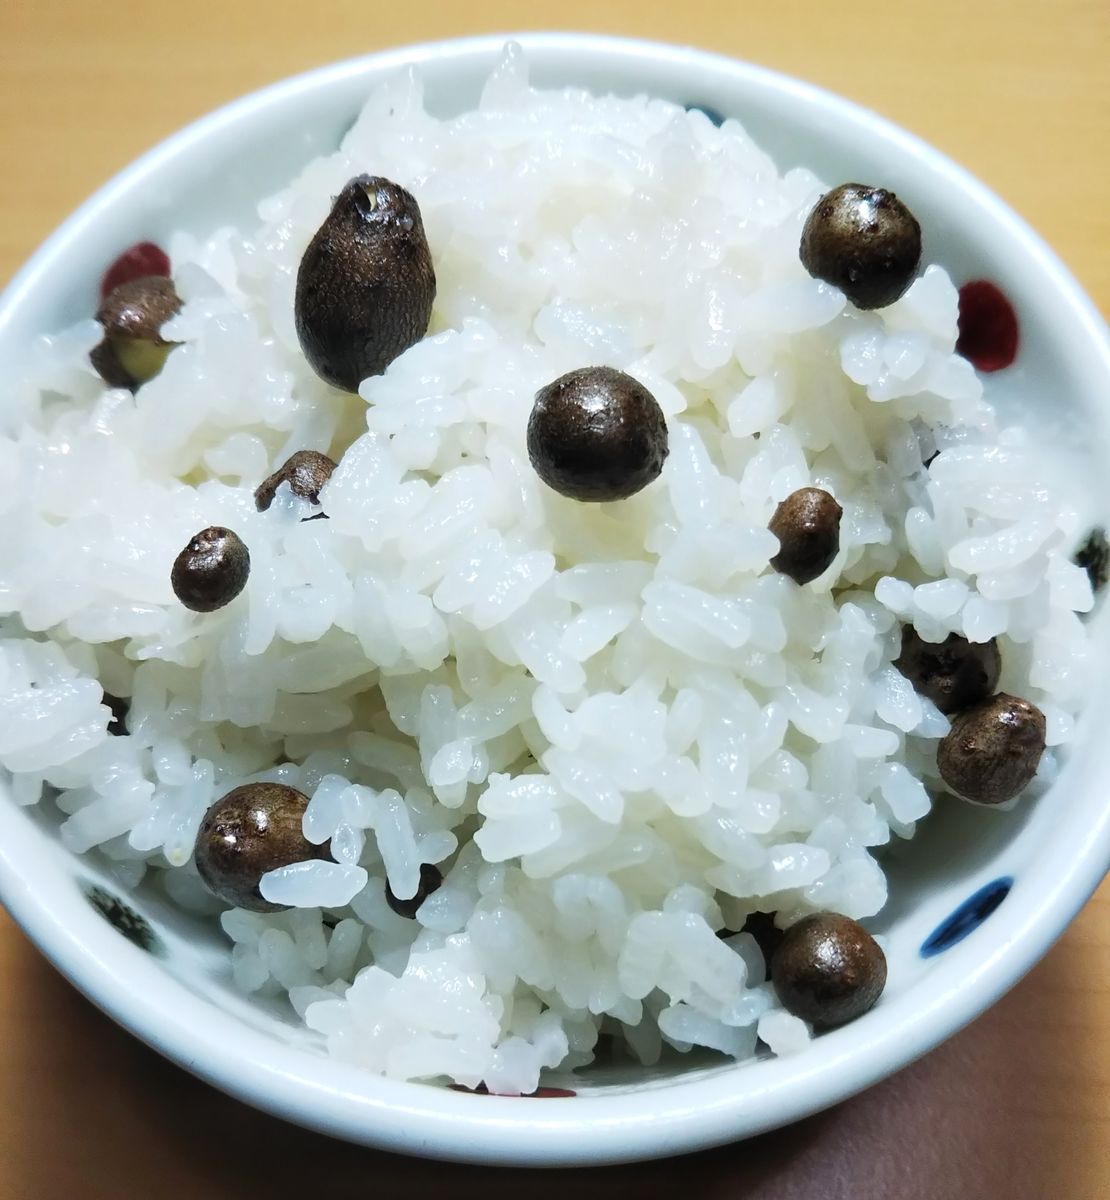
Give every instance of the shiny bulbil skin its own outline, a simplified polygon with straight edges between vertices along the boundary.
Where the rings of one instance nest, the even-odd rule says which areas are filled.
[[[158,374],[175,344],[161,337],[161,327],[180,310],[181,303],[171,279],[163,276],[146,276],[117,285],[105,296],[95,316],[104,330],[104,338],[90,353],[89,358],[94,368],[110,386],[135,390]]]
[[[210,526],[195,534],[176,558],[171,571],[171,585],[180,602],[192,611],[202,613],[212,612],[231,602],[245,587],[250,573],[250,555],[247,547],[235,532],[224,527]]]
[[[365,378],[383,373],[391,362],[425,335],[436,293],[435,273],[417,201],[405,188],[381,176],[359,175],[343,187],[329,215],[310,242],[299,267],[295,295],[295,322],[300,344],[310,365],[321,378],[336,387],[354,393]]]
[[[590,367],[573,370],[537,391],[527,429],[527,447],[531,464],[545,484],[566,497],[585,502],[605,502],[629,498],[660,476],[669,448],[666,419],[653,394],[634,378],[611,367]]]
[[[947,735],[940,742],[937,753],[937,765],[944,782],[961,797],[983,805],[1002,804],[1016,797],[1034,778],[1046,745],[1046,719],[1041,710],[1027,700],[1001,692],[956,715]]]
[[[771,959],[771,976],[778,998],[788,1011],[820,1028],[830,1028],[858,1018],[874,1006],[885,988],[887,965],[884,953],[870,933],[854,920],[838,913],[822,912],[804,917],[787,930]]]
[[[822,488],[804,487],[790,494],[778,505],[768,526],[769,530],[779,540],[780,550],[769,562],[774,570],[791,578],[801,586],[819,577],[831,565],[839,551],[839,530],[843,509],[833,496]]]
[[[256,509],[261,512],[269,509],[281,484],[286,483],[294,495],[315,504],[319,504],[319,492],[327,482],[337,465],[330,457],[318,451],[302,450],[294,453],[272,474],[257,487],[254,493]]]
[[[875,309],[891,305],[907,291],[917,274],[922,254],[921,228],[912,213],[892,191],[857,183],[843,183],[820,198],[805,222],[800,243],[800,259],[810,275],[839,288],[858,309]]]
[[[330,842],[315,846],[304,837],[302,823],[309,799],[297,789],[277,783],[259,782],[237,787],[210,806],[202,820],[195,844],[195,861],[200,877],[211,892],[226,903],[255,912],[277,912],[287,907],[266,901],[259,890],[262,877],[271,870],[312,859],[330,859]]]
[[[903,628],[900,655],[893,664],[911,683],[918,693],[930,699],[942,713],[950,715],[976,704],[990,696],[997,686],[1001,670],[1001,658],[996,638],[983,643],[973,643],[953,632],[942,643],[925,642],[910,624]]]

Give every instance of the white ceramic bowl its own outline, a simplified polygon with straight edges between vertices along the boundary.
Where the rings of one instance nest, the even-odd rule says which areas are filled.
[[[1101,880],[1110,861],[1110,753],[1094,715],[1107,710],[1108,678],[1082,722],[1065,768],[1050,793],[1009,813],[946,805],[888,862],[892,900],[873,925],[889,939],[890,981],[881,1005],[856,1023],[824,1035],[800,1056],[732,1065],[716,1060],[677,1059],[650,1073],[589,1074],[571,1083],[578,1095],[557,1100],[491,1097],[377,1078],[329,1060],[289,1013],[244,999],[230,987],[227,948],[219,931],[144,893],[122,899],[118,885],[92,861],[78,861],[61,847],[52,817],[0,800],[0,898],[58,969],[116,1020],[182,1066],[247,1102],[332,1135],[415,1154],[497,1163],[600,1163],[672,1154],[754,1134],[817,1111],[890,1074],[963,1026],[1009,989],[1052,944]],[[956,280],[990,277],[1009,294],[1020,315],[1024,337],[1018,364],[990,380],[987,390],[1003,405],[1017,398],[1059,406],[1088,425],[1094,455],[1110,462],[1110,338],[1095,309],[1050,250],[1000,201],[958,167],[911,136],[852,104],[771,72],[692,50],[594,36],[523,35],[535,83],[660,96],[738,117],[783,166],[808,164],[831,182],[861,179],[891,187],[908,200],[926,232],[926,257],[944,264]],[[0,300],[0,361],[7,361],[35,335],[64,326],[94,311],[98,276],[115,252],[141,238],[161,241],[176,226],[199,232],[248,216],[255,199],[276,189],[313,155],[333,149],[374,82],[412,62],[422,65],[431,106],[446,113],[471,106],[505,39],[486,37],[396,50],[315,71],[254,94],[195,124],[149,153],[94,196],[37,252]],[[1107,622],[1096,617],[1098,653],[1106,652]],[[926,957],[920,950],[939,926],[946,929]]]

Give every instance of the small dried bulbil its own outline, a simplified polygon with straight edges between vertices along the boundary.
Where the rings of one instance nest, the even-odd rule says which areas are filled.
[[[911,683],[918,693],[930,699],[942,713],[951,714],[967,708],[990,696],[997,686],[1001,669],[1001,661],[997,640],[993,638],[984,643],[973,643],[953,632],[941,643],[925,642],[911,625],[905,625],[902,632],[901,654],[893,664]]]
[[[843,509],[831,494],[819,488],[807,487],[794,491],[778,505],[768,527],[780,542],[779,552],[769,561],[773,569],[792,578],[800,586],[817,578],[827,570],[839,552],[839,530]]]
[[[256,488],[254,495],[257,511],[265,511],[270,507],[281,484],[287,484],[294,495],[318,505],[320,491],[335,469],[336,463],[328,456],[318,451],[302,450],[294,453],[280,467]]]
[[[175,344],[161,338],[162,325],[179,311],[181,303],[171,279],[158,275],[150,275],[119,284],[104,299],[95,316],[106,332],[104,338],[90,353],[91,364],[110,386],[136,389],[159,373]]]
[[[385,892],[385,899],[391,910],[400,916],[410,919],[415,919],[417,912],[427,897],[439,888],[442,882],[442,872],[433,864],[421,863],[418,888],[414,896],[407,899],[398,899],[387,882]]]
[[[569,372],[537,391],[527,429],[527,448],[532,465],[543,482],[562,495],[579,501],[605,502],[627,498],[643,489],[660,475],[669,449],[666,419],[654,396],[633,377],[610,367],[586,367]]]
[[[309,798],[294,788],[276,783],[261,782],[249,784],[233,789],[210,807],[202,820],[195,844],[195,862],[201,878],[212,893],[230,905],[256,912],[276,912],[288,907],[267,902],[260,893],[260,880],[269,871],[310,859],[329,859],[330,843],[315,846],[304,837],[302,823]]]
[[[1040,709],[1026,700],[1004,693],[999,693],[960,713],[954,718],[949,732],[938,745],[937,765],[944,782],[956,793],[965,799],[988,805],[1005,803],[1018,795],[1033,780],[1046,744],[1046,720]]]
[[[343,187],[329,215],[308,245],[299,267],[294,300],[296,331],[309,365],[325,382],[354,393],[365,378],[383,373],[391,362],[426,334],[436,293],[435,272],[417,201],[405,188],[383,177],[360,175]]]
[[[206,613],[224,607],[243,590],[249,577],[250,559],[248,548],[234,532],[224,527],[212,526],[198,532],[176,558],[171,573],[171,585],[180,602],[192,611]]]
[[[787,930],[772,957],[771,976],[779,1000],[788,1011],[818,1027],[833,1027],[854,1020],[872,1008],[882,994],[887,978],[886,956],[873,937],[856,921],[837,913],[823,912],[804,917]]]
[[[809,274],[840,289],[858,309],[874,309],[890,305],[904,294],[917,275],[922,253],[921,228],[909,209],[889,190],[856,183],[844,183],[821,197],[807,218],[801,235],[800,258]]]

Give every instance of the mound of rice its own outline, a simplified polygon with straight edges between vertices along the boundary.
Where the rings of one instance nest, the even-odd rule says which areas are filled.
[[[271,872],[262,888],[286,913],[222,912],[236,984],[248,992],[284,996],[333,1053],[375,1072],[528,1093],[544,1068],[583,1066],[608,1034],[644,1063],[698,1045],[736,1057],[803,1048],[811,1031],[778,1007],[755,939],[738,931],[751,911],[777,911],[783,924],[820,908],[864,919],[884,906],[887,884],[875,853],[929,814],[945,717],[893,667],[904,621],[928,638],[1001,639],[1003,686],[1046,712],[1049,744],[1033,791],[1050,783],[1084,694],[1089,580],[1068,558],[1087,526],[1061,462],[1021,428],[1001,428],[972,367],[954,353],[958,294],[944,270],[930,265],[898,303],[866,314],[805,273],[797,257],[801,224],[825,185],[806,169],[781,173],[740,127],[665,102],[530,90],[522,58],[510,49],[474,111],[446,121],[430,117],[411,73],[377,90],[339,148],[259,206],[257,227],[174,238],[168,247],[184,308],[164,332],[178,343],[161,374],[136,394],[104,387],[86,360],[102,332],[92,319],[36,345],[32,368],[8,385],[7,432],[0,442],[1,760],[17,804],[57,803],[68,848],[103,855],[127,886],[153,875],[179,905],[216,914],[191,860],[198,824],[211,802],[247,780],[282,780],[311,796],[304,832],[334,856]],[[440,287],[429,335],[351,397],[328,388],[307,367],[293,328],[293,286],[301,253],[347,179],[365,170],[398,180],[419,198]],[[628,501],[582,505],[544,488],[526,457],[525,428],[535,390],[570,369],[597,363],[623,368],[652,390],[668,418],[671,451],[661,479]],[[777,502],[806,484],[831,490],[845,509],[835,565],[804,589],[767,567],[778,546],[766,527]],[[193,615],[171,593],[170,564],[192,533],[214,523],[237,530],[253,556],[247,591],[222,611]],[[320,497],[330,520],[301,523],[315,508],[282,489],[269,512],[256,512],[252,489],[294,450],[322,449],[341,463]],[[439,863],[446,880],[409,921],[387,907],[383,889],[413,896],[421,863]],[[129,734],[109,737],[102,690],[130,699]]]

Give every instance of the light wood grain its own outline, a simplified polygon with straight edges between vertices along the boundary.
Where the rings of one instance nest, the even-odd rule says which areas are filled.
[[[262,83],[339,58],[424,38],[522,28],[589,29],[695,44],[785,70],[876,108],[967,165],[1034,224],[1075,272],[1105,314],[1110,311],[1110,91],[1110,9],[1105,0],[945,0],[907,5],[870,0],[678,3],[655,0],[393,4],[194,0],[187,5],[0,0],[0,281],[6,280],[70,210],[128,161],[183,124]],[[276,1197],[328,1183],[335,1197],[436,1188],[464,1196],[479,1185],[496,1196],[531,1190],[670,1197],[677,1192],[767,1200],[855,1197],[1100,1200],[1110,1196],[1110,891],[1105,887],[1042,965],[992,1012],[935,1054],[871,1093],[788,1132],[670,1164],[558,1176],[436,1167],[342,1146],[285,1127],[215,1094],[120,1033],[51,971],[4,916],[0,924],[0,1197],[40,1200],[134,1196]]]

